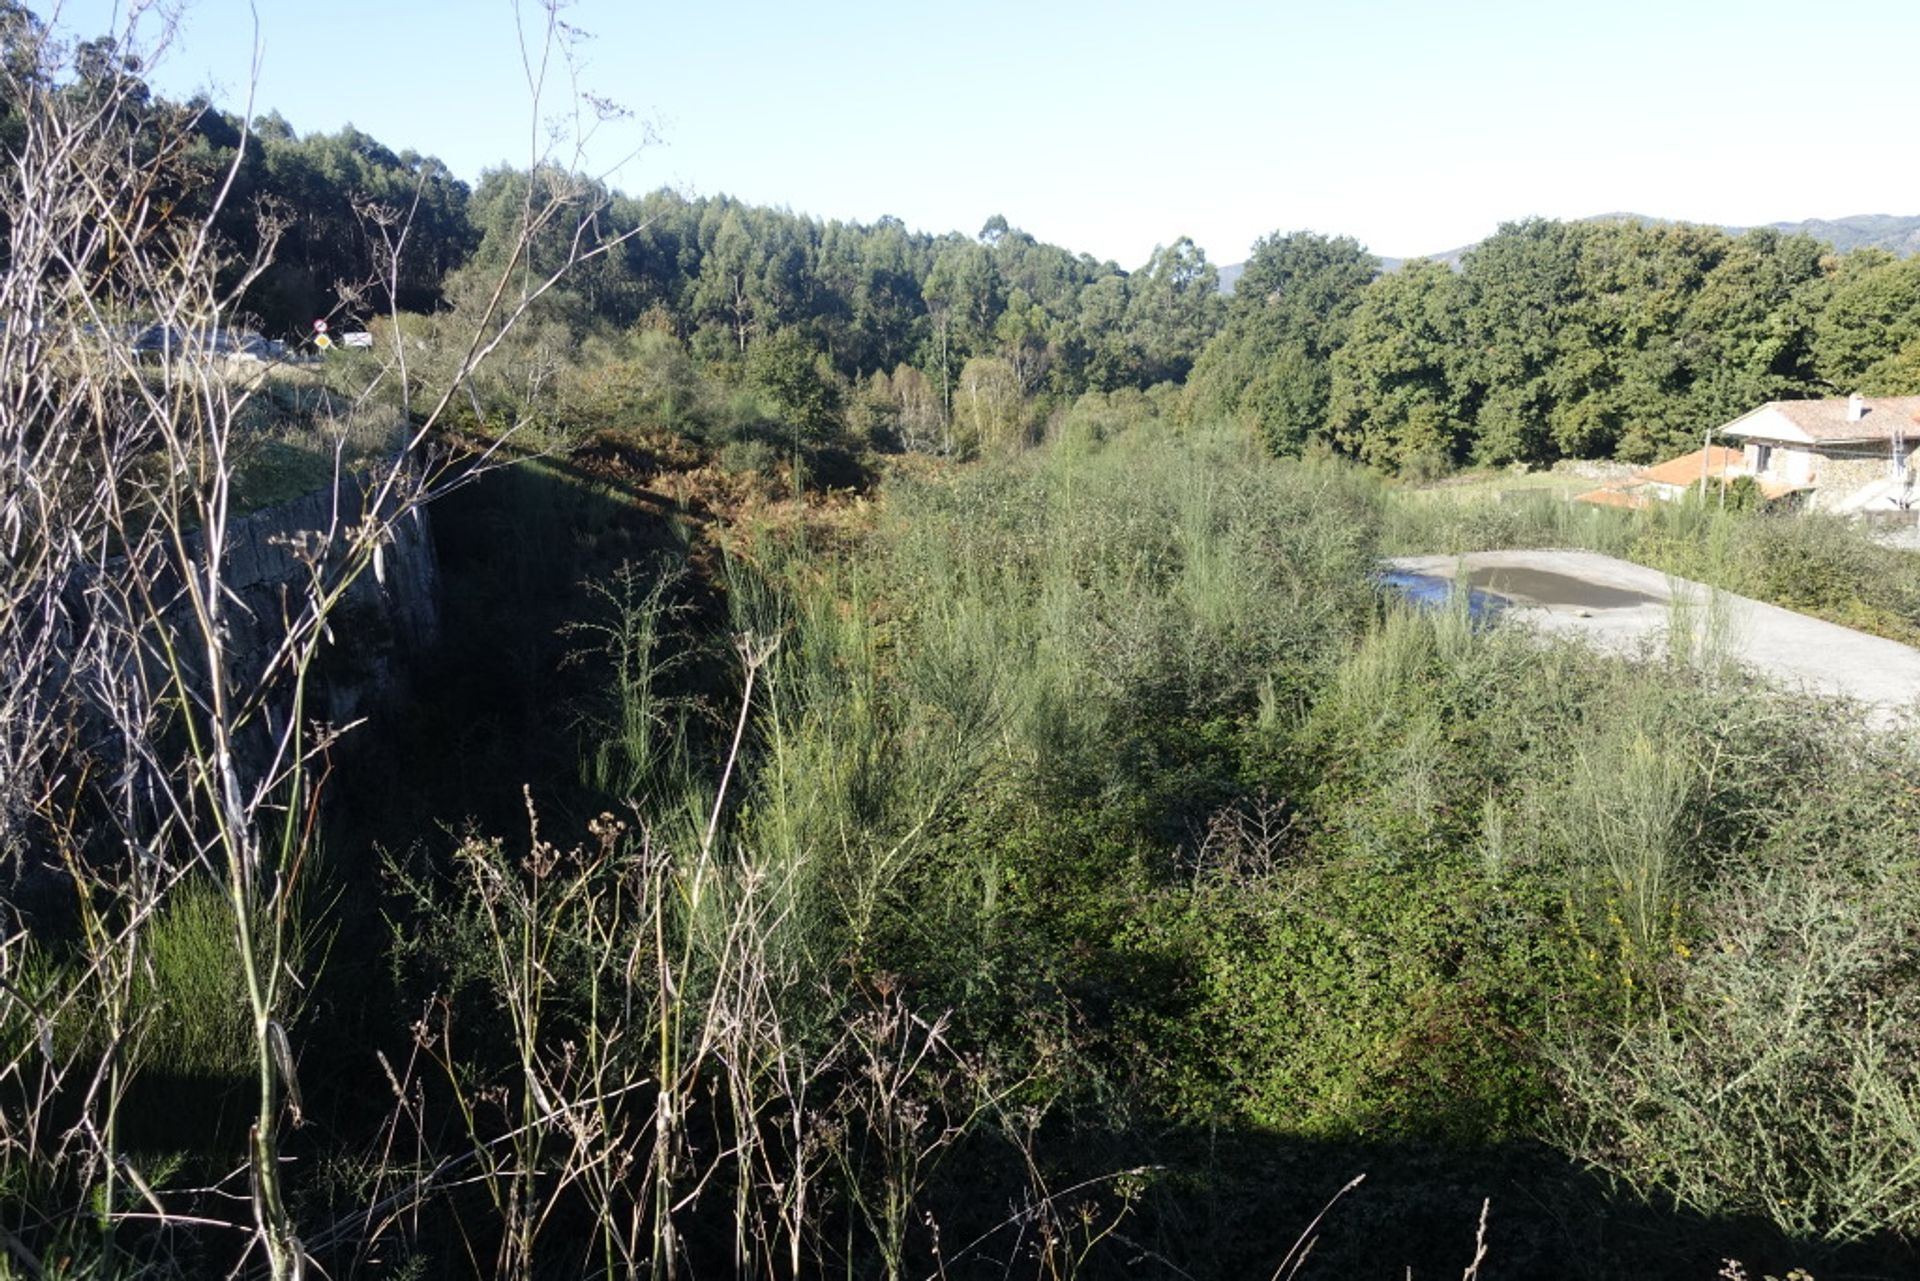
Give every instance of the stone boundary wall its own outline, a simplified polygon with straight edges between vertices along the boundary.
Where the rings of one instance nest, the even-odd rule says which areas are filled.
[[[332,646],[322,657],[314,713],[340,723],[362,714],[369,701],[403,683],[408,661],[430,648],[439,637],[440,579],[429,510],[419,505],[396,522],[392,540],[381,549],[377,574],[372,566],[349,587],[331,620]],[[225,582],[243,606],[228,613],[234,659],[242,669],[255,668],[282,639],[282,612],[302,589],[308,570],[294,552],[298,543],[333,528],[343,532],[359,522],[371,497],[350,475],[328,487],[232,521],[228,528],[223,569]],[[203,554],[197,541],[189,551]]]
[[[343,594],[329,620],[330,637],[309,676],[306,719],[342,726],[404,691],[413,668],[439,637],[441,581],[429,510],[419,506],[397,520],[379,558],[379,573],[369,566]],[[310,570],[296,552],[330,529],[337,531],[336,555],[344,552],[344,533],[361,520],[370,496],[360,481],[349,475],[307,495],[229,521],[223,559],[223,623],[231,688],[252,685],[285,637],[287,613],[300,607]],[[163,688],[166,680],[157,670],[149,680],[128,672],[70,686],[67,671],[49,674],[48,685],[73,717],[69,751],[90,757],[108,772],[127,768],[127,748],[108,709],[95,701],[97,688]],[[118,602],[130,566],[123,558],[77,575],[64,589],[58,653],[70,661],[94,610],[122,608]],[[159,624],[180,640],[176,652],[188,683],[206,689],[205,654],[190,640],[195,621],[185,597],[178,552],[166,551],[147,569],[151,598],[168,602]],[[0,848],[0,925],[9,907],[58,904],[64,874],[48,860],[33,856],[31,828],[22,828],[24,844]],[[289,688],[275,691],[281,706],[247,728],[234,746],[243,774],[263,768],[270,745],[268,720],[282,725]],[[150,634],[146,654],[116,652],[111,661],[129,666],[161,662]],[[205,556],[204,536],[190,533],[184,540],[188,567]]]

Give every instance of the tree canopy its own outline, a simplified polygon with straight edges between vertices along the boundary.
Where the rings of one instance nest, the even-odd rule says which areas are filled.
[[[1543,465],[1568,456],[1648,461],[1690,446],[1703,430],[1771,398],[1920,391],[1920,262],[1866,249],[1840,257],[1806,235],[1620,220],[1511,222],[1465,255],[1458,271],[1420,260],[1389,272],[1353,238],[1298,230],[1261,238],[1229,295],[1200,245],[1172,238],[1134,271],[1041,241],[997,213],[976,234],[919,232],[888,216],[864,225],[667,189],[634,196],[554,170],[492,170],[470,188],[436,158],[393,148],[355,128],[305,135],[275,112],[245,122],[198,99],[172,104],[139,84],[140,66],[106,40],[73,49],[71,81],[47,90],[81,96],[115,90],[148,170],[158,219],[195,217],[230,170],[234,187],[216,224],[236,269],[271,246],[271,264],[247,287],[243,310],[268,334],[305,334],[316,316],[362,321],[392,311],[430,314],[453,306],[522,246],[521,221],[553,201],[585,216],[537,229],[520,260],[531,283],[587,245],[602,247],[540,303],[549,343],[577,352],[651,351],[669,339],[703,376],[803,398],[809,423],[907,392],[880,416],[912,418],[914,441],[956,439],[921,422],[928,412],[948,425],[958,395],[1016,394],[1036,422],[1081,396],[1180,385],[1187,419],[1237,421],[1279,454],[1326,446],[1387,470],[1431,471],[1470,463]],[[0,4],[0,40],[17,54],[47,36],[30,11]],[[0,102],[0,143],[12,110]]]

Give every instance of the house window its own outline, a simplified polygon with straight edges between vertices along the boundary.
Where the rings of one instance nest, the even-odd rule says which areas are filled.
[[[1763,474],[1769,470],[1773,449],[1771,445],[1765,444],[1758,444],[1755,448],[1754,472]]]

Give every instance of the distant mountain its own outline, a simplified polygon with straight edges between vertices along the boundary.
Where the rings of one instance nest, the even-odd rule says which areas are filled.
[[[1896,216],[1877,214],[1851,216],[1835,220],[1811,219],[1795,223],[1773,223],[1768,226],[1786,233],[1805,233],[1833,245],[1837,252],[1846,253],[1863,248],[1881,248],[1901,257],[1920,253],[1920,216]]]
[[[1882,249],[1901,257],[1920,253],[1920,216],[1900,216],[1875,214],[1849,216],[1834,220],[1810,219],[1794,222],[1783,221],[1766,224],[1768,228],[1786,234],[1805,234],[1831,245],[1837,253],[1843,254],[1866,248]],[[1678,220],[1663,219],[1629,212],[1612,212],[1581,220],[1593,222],[1632,221],[1647,225],[1660,225]],[[1738,235],[1752,228],[1734,226],[1723,226],[1729,234]],[[1466,251],[1462,249],[1438,257],[1445,260]]]
[[[1920,216],[1854,215],[1832,220],[1810,219],[1797,222],[1776,222],[1765,225],[1784,234],[1805,234],[1831,245],[1841,255],[1865,248],[1883,249],[1899,257],[1920,254]],[[1593,222],[1631,221],[1653,226],[1678,221],[1623,211],[1600,214],[1578,221]],[[1463,258],[1480,242],[1422,256],[1458,269]],[[1244,268],[1244,262],[1219,268],[1220,291],[1229,294]],[[1408,259],[1382,257],[1380,266],[1383,272],[1397,271]],[[1737,235],[1752,228],[1725,226],[1727,233]]]

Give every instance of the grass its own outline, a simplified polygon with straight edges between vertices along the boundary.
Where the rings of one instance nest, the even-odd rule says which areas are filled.
[[[311,1234],[335,1275],[408,1255],[484,1275],[701,1273],[1107,1275],[1149,1256],[1195,1279],[1270,1272],[1332,1190],[1364,1169],[1374,1176],[1336,1209],[1302,1276],[1382,1275],[1453,1265],[1489,1195],[1488,1262],[1595,1277],[1685,1275],[1700,1241],[1790,1242],[1797,1260],[1910,1258],[1920,987],[1912,968],[1920,766],[1911,750],[1724,680],[1710,645],[1637,661],[1382,598],[1370,578],[1382,553],[1551,540],[1753,574],[1752,546],[1830,568],[1829,609],[1860,596],[1879,563],[1841,532],[1685,507],[1649,514],[1573,510],[1554,499],[1417,501],[1339,463],[1268,461],[1234,436],[1101,421],[1042,449],[977,466],[904,468],[857,520],[771,525],[733,539],[716,581],[725,615],[688,609],[699,554],[634,567],[612,500],[553,470],[515,471],[469,493],[517,552],[480,621],[541,607],[481,644],[580,656],[567,738],[583,749],[567,790],[528,788],[524,829],[415,831],[389,860],[382,918],[357,935],[387,950],[395,1030],[353,1055],[386,1066],[366,1098],[304,1134],[334,1173],[289,1166]],[[233,947],[187,885],[155,925],[141,1010],[186,1066],[229,1062]],[[558,564],[592,569],[598,593],[555,586]],[[541,698],[487,679],[475,698]],[[1605,1249],[1568,1235],[1591,1222]]]

